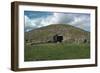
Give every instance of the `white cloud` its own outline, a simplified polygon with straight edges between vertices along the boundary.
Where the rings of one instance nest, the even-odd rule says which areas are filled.
[[[70,22],[70,24],[74,26],[85,30],[88,31],[90,30],[90,17],[89,17],[85,15],[81,15],[78,17],[74,17],[74,21]]]
[[[43,18],[31,19],[27,16],[23,17],[25,18],[25,31],[29,31],[33,29],[41,27],[41,23],[42,19]]]
[[[24,17],[25,19],[25,31],[28,31],[33,29],[35,25],[36,24],[32,23],[32,20],[28,19],[30,18],[26,16]]]
[[[37,18],[33,18],[32,20],[32,18],[30,19],[29,17],[25,16],[25,29],[26,31],[41,27],[50,25],[51,24],[69,24],[76,27],[89,31],[90,29],[90,19],[89,15],[83,14],[74,14],[68,13],[70,14],[60,13],[53,13],[52,15],[48,15],[48,16],[44,18],[44,17]]]

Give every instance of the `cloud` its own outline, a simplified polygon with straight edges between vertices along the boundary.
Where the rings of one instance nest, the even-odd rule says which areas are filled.
[[[37,18],[29,18],[26,14],[25,17],[25,31],[27,31],[38,28],[45,26],[47,26],[51,24],[68,24],[82,29],[88,31],[90,31],[90,15],[88,14],[84,14],[80,13],[82,14],[78,13],[52,13],[52,15],[48,15],[48,17],[46,14],[46,17],[41,17],[41,16]]]
[[[70,24],[76,27],[83,29],[87,31],[90,31],[90,15],[78,15],[80,16],[76,16],[72,17],[74,18],[74,20],[70,22]]]
[[[33,29],[41,27],[41,22],[42,18],[32,19],[31,20],[28,16],[24,16],[25,20],[25,31],[29,31]]]
[[[27,16],[24,16],[25,20],[25,29],[23,30],[27,31],[33,28],[33,24],[32,26],[31,21]]]

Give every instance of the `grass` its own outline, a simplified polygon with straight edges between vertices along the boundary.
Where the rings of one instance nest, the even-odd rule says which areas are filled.
[[[46,44],[41,44],[29,45],[25,45],[25,48],[24,52],[25,52],[24,56],[24,60],[27,61],[35,61],[50,60],[56,60],[71,59],[79,59],[90,58],[90,45],[86,43],[81,44],[77,44],[73,43],[74,44],[62,43],[44,43]]]

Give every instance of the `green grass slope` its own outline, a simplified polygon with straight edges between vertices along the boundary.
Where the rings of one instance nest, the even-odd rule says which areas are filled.
[[[87,44],[70,44],[66,43],[68,44],[64,43],[46,43],[44,44],[30,45],[31,46],[27,45],[25,47],[25,53],[24,57],[25,59],[23,60],[28,61],[37,61],[52,60],[57,60],[72,59],[83,59],[90,58],[90,48],[89,44],[85,43]]]

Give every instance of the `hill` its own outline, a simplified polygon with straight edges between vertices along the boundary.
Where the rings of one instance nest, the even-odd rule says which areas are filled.
[[[81,29],[68,25],[62,24],[54,24],[47,26],[32,30],[33,31],[25,32],[25,43],[24,48],[25,46],[24,53],[24,61],[37,61],[52,60],[56,60],[71,59],[85,59],[90,58],[90,45],[89,41],[90,37],[88,36],[90,36],[90,32],[85,31]],[[63,36],[63,40],[62,43],[54,43],[53,40],[53,36],[56,34],[62,36]]]
[[[76,43],[83,43],[84,41],[89,42],[90,40],[90,32],[85,31],[79,28],[74,27],[74,26],[62,24],[54,24],[50,25],[36,29],[32,30],[28,32],[25,32],[25,42],[28,43],[40,43],[53,41],[53,37],[55,34],[63,36],[63,42],[73,43],[71,42]]]

